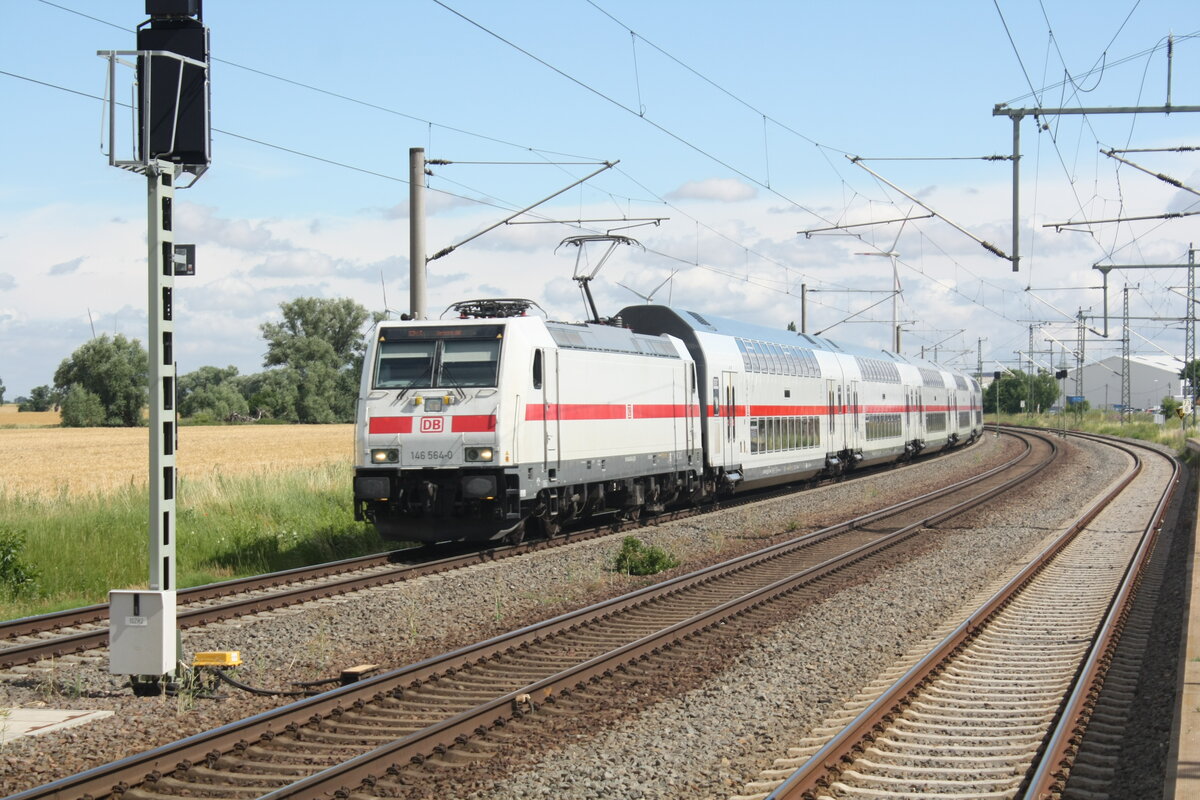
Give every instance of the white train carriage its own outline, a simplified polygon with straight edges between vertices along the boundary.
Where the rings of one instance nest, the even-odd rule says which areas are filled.
[[[603,511],[640,512],[697,491],[703,462],[693,360],[679,341],[608,326],[555,323],[529,316],[442,321],[381,323],[366,355],[359,402],[355,494],[356,518],[373,521],[385,537],[417,541],[518,539],[531,522],[546,531],[569,519]]]
[[[964,378],[927,362],[913,362],[898,354],[837,343],[820,337],[791,333],[661,306],[644,305],[625,308],[619,315],[623,322],[641,333],[673,335],[683,341],[695,360],[698,380],[705,389],[704,447],[709,470],[717,490],[778,484],[823,474],[838,474],[852,467],[910,458],[923,450],[937,450],[978,434],[957,412],[975,403],[968,389],[957,390]]]

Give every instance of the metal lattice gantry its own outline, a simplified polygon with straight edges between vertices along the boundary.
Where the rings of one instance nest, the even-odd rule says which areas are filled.
[[[1121,393],[1121,420],[1123,424],[1127,421],[1131,399],[1130,337],[1129,324],[1129,287],[1125,286],[1123,290],[1123,311],[1122,330]]]

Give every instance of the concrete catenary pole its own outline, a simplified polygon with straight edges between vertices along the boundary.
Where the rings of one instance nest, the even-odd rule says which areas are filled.
[[[425,204],[424,189],[425,167],[425,148],[410,148],[410,246],[409,250],[410,270],[410,314],[413,319],[425,319],[427,314],[426,307],[426,281],[427,267],[425,237]]]

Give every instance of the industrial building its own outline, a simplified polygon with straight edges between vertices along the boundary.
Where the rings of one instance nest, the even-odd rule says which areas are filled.
[[[1158,408],[1165,396],[1172,396],[1182,400],[1186,389],[1180,374],[1184,366],[1182,358],[1168,355],[1131,355],[1129,359],[1129,407],[1134,410]],[[1068,376],[1061,384],[1066,396],[1082,395],[1093,409],[1118,409],[1122,404],[1122,356],[1115,355],[1084,366],[1081,387],[1076,382],[1078,369],[1070,369]]]

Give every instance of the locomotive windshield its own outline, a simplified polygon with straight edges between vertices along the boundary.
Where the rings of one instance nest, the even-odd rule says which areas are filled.
[[[374,387],[380,389],[474,388],[497,386],[498,365],[503,332],[503,325],[479,326],[442,326],[415,328],[385,328],[381,333],[375,368]]]

